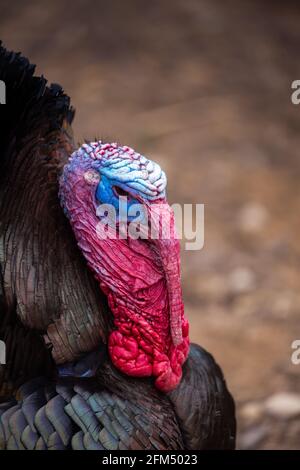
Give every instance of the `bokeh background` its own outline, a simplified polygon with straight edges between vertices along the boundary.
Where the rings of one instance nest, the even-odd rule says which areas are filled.
[[[74,128],[77,139],[101,137],[120,141],[136,148],[161,164],[167,173],[169,181],[169,200],[175,203],[205,203],[205,247],[200,251],[182,251],[182,272],[186,310],[191,323],[191,338],[211,351],[223,369],[237,404],[239,435],[238,448],[300,448],[300,367],[291,363],[291,342],[300,337],[299,319],[300,315],[300,244],[299,240],[300,216],[299,180],[300,176],[300,108],[291,103],[291,81],[300,78],[300,9],[298,1],[178,0],[80,1],[52,0],[46,3],[37,0],[5,2],[0,0],[0,37],[8,48],[23,52],[49,80],[63,85],[77,111]]]

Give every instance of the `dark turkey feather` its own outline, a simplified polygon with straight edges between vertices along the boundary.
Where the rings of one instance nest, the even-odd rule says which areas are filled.
[[[169,397],[173,404],[178,418],[182,432],[185,445],[187,449],[234,449],[235,445],[236,426],[235,417],[235,408],[233,400],[228,390],[221,370],[214,360],[212,356],[199,346],[194,344],[190,349],[189,357],[183,368],[183,376],[179,385],[173,392],[169,393]]]
[[[0,338],[7,342],[8,365],[5,373],[1,371],[0,380],[7,382],[7,371],[11,380],[18,386],[22,381],[41,373],[47,374],[51,360],[45,343],[52,349],[52,357],[59,363],[73,360],[105,342],[110,322],[107,312],[106,300],[97,287],[91,273],[87,269],[70,228],[61,209],[58,198],[58,177],[74,146],[70,124],[74,113],[69,104],[69,99],[58,85],[47,86],[44,77],[33,77],[34,67],[22,56],[6,50],[0,46],[0,80],[5,80],[7,91],[7,104],[0,107],[0,260],[0,291],[1,295],[0,312]]]
[[[18,400],[0,406],[0,448],[94,449],[117,450],[157,449],[161,450],[192,449],[233,449],[235,445],[235,431],[234,406],[221,372],[212,357],[200,347],[193,345],[188,359],[184,367],[184,377],[176,390],[167,395],[160,393],[153,387],[150,379],[135,379],[126,377],[120,373],[107,361],[103,364],[98,376],[92,379],[61,379],[55,383],[42,378],[38,378],[20,387],[17,393]]]
[[[121,374],[108,362],[103,365],[102,373],[97,378],[72,380],[62,379],[56,384],[52,384],[54,396],[48,400],[44,388],[50,385],[47,380],[39,379],[20,387],[17,394],[19,398],[15,404],[10,403],[8,407],[0,406],[0,449],[52,449],[127,450],[149,449],[170,450],[183,449],[183,443],[176,416],[171,403],[166,396],[157,391],[149,380],[129,379]]]

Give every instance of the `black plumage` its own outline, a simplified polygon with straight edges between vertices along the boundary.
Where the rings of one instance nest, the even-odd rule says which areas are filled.
[[[55,382],[39,377],[20,387],[16,394],[17,399],[0,407],[0,448],[15,449],[31,449],[44,448],[51,449],[126,450],[153,449],[161,450],[200,449],[234,449],[235,435],[234,404],[228,392],[220,370],[210,355],[198,346],[193,345],[188,359],[184,367],[184,375],[180,386],[168,395],[158,392],[152,385],[151,380],[135,379],[123,375],[114,368],[108,359],[104,362],[96,378],[90,379],[60,379]]]
[[[96,375],[90,379],[58,378],[53,358],[58,364],[81,358],[83,354],[94,350],[105,351],[106,338],[113,325],[105,296],[101,294],[77,246],[72,232],[59,205],[58,194],[58,178],[62,169],[74,147],[71,125],[74,114],[69,99],[58,85],[47,86],[44,77],[33,77],[34,67],[21,55],[6,51],[0,44],[0,79],[5,81],[7,88],[7,104],[0,107],[0,160],[0,337],[7,344],[7,364],[0,367],[0,449],[182,449],[235,448],[235,428],[234,405],[219,368],[211,356],[198,346],[193,346],[183,370],[183,378],[178,388],[165,396],[153,387],[152,379],[133,379],[122,374],[115,369],[104,352]]]

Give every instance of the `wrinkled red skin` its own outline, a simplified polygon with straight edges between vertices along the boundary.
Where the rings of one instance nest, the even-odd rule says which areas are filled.
[[[84,176],[88,168],[86,162],[80,162],[66,171],[61,182],[60,196],[80,247],[102,290],[108,297],[109,306],[114,316],[114,324],[116,328],[110,335],[108,345],[111,358],[115,366],[125,374],[138,377],[155,376],[155,386],[164,393],[174,389],[180,381],[182,373],[182,365],[187,357],[189,348],[188,321],[184,316],[179,269],[179,242],[174,237],[170,240],[135,240],[131,238],[114,240],[100,238],[104,227],[96,215],[97,205],[95,195],[98,182],[91,177],[88,182]]]

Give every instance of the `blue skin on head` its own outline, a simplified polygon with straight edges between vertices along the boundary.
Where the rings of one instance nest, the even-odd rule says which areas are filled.
[[[97,188],[96,193],[96,199],[102,204],[111,204],[115,208],[117,216],[119,215],[120,203],[120,196],[127,197],[126,204],[127,202],[127,215],[129,221],[135,218],[128,215],[128,211],[135,204],[140,204],[139,200],[135,198],[128,192],[129,188],[124,184],[120,183],[117,179],[110,179],[105,176],[101,176],[101,180]]]
[[[94,162],[93,167],[100,173],[100,182],[96,191],[96,199],[102,204],[109,204],[114,207],[118,220],[121,221],[125,216],[128,221],[135,221],[141,223],[146,223],[146,210],[141,208],[141,204],[147,204],[156,199],[162,199],[165,195],[166,177],[159,165],[149,160],[145,157],[139,154],[137,158],[131,158],[128,154],[120,152],[116,157],[110,158]]]

